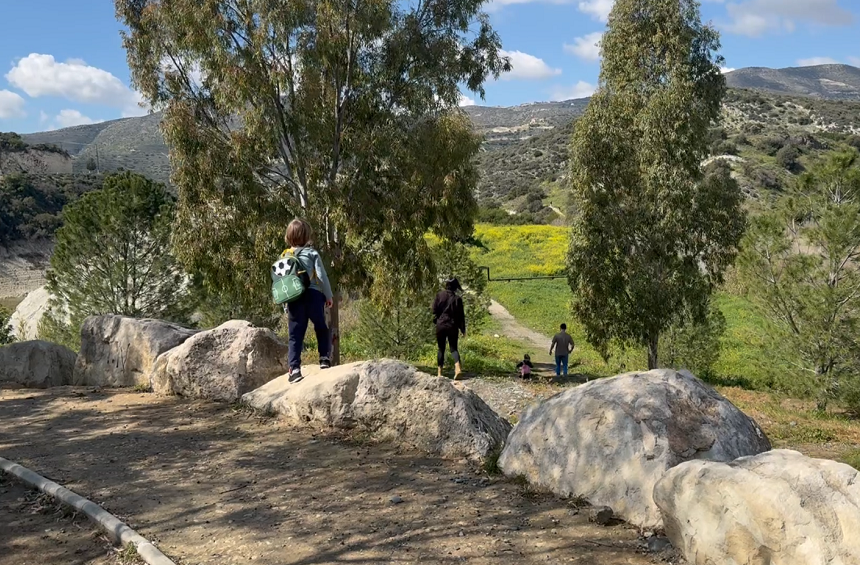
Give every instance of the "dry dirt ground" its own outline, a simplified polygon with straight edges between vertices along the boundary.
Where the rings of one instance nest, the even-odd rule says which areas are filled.
[[[564,563],[609,565],[658,563],[673,558],[667,554],[647,554],[638,531],[622,524],[605,527],[589,523],[585,511],[571,502],[531,493],[519,485],[468,466],[465,462],[446,461],[385,445],[372,445],[358,437],[345,438],[292,427],[233,406],[120,391],[63,388],[44,390],[0,390],[0,453],[102,505],[148,538],[180,564],[324,564],[333,563],[512,564]],[[4,503],[0,523],[0,563],[52,565],[103,562],[63,556],[61,545],[71,539],[45,536],[42,522],[30,530],[19,524],[23,516]],[[87,528],[80,530],[81,551],[96,551]],[[16,487],[10,498],[21,498]]]
[[[52,498],[32,490],[0,473],[0,565],[40,565],[47,564],[115,565],[121,562],[118,553],[103,534],[87,519],[58,506]]]

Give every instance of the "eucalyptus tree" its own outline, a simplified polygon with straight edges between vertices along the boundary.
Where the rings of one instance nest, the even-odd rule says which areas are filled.
[[[483,97],[483,82],[511,68],[478,0],[116,0],[118,18],[129,28],[124,38],[134,84],[153,107],[164,111],[163,131],[171,153],[173,181],[180,191],[175,239],[178,256],[191,271],[200,274],[204,285],[248,313],[269,313],[268,264],[280,249],[283,231],[292,216],[305,216],[317,230],[316,242],[332,267],[332,277],[341,288],[353,290],[380,283],[373,274],[397,269],[423,279],[432,276],[432,261],[424,236],[429,230],[450,241],[470,236],[477,207],[473,192],[479,176],[473,158],[481,143],[458,106],[461,85]]]
[[[616,0],[601,43],[602,63],[598,88],[582,118],[576,124],[572,142],[571,183],[573,191],[571,200],[572,234],[568,258],[569,279],[574,295],[574,311],[585,327],[588,340],[606,356],[611,341],[647,346],[649,368],[657,368],[660,333],[679,324],[705,321],[709,295],[735,257],[745,224],[741,192],[725,167],[715,166],[704,172],[700,164],[708,154],[708,129],[719,120],[726,82],[720,70],[719,33],[701,22],[698,2],[694,0]]]

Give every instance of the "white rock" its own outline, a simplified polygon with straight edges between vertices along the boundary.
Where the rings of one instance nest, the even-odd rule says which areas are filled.
[[[257,409],[281,414],[291,421],[300,424],[312,422],[336,428],[365,430],[375,440],[392,441],[445,457],[479,460],[489,455],[503,443],[510,429],[510,424],[493,411],[478,395],[468,388],[456,386],[446,379],[428,375],[398,361],[380,360],[349,364],[325,370],[314,367],[304,367],[305,380],[290,385],[285,375],[243,396],[243,401]]]
[[[595,506],[609,506],[619,518],[648,530],[661,527],[662,519],[652,497],[654,486],[666,470],[686,460],[697,459],[729,461],[741,456],[756,454],[770,449],[770,443],[756,423],[723,397],[687,372],[656,370],[596,380],[559,394],[527,409],[509,437],[499,460],[500,467],[507,476],[523,476],[529,483],[562,496],[582,497]]]
[[[67,385],[71,383],[73,369],[75,361],[75,353],[61,345],[38,340],[34,341],[17,342],[0,348],[0,382],[8,382],[20,384],[26,387],[41,388]]]
[[[18,340],[32,340],[37,338],[38,334],[38,326],[47,308],[48,302],[51,296],[44,285],[31,292],[26,296],[22,302],[18,304],[10,319],[10,324],[12,328],[12,332]]]
[[[198,333],[177,347],[159,356],[151,373],[151,382],[155,393],[168,395],[173,394],[190,397],[227,401],[236,401],[243,394],[263,385],[288,371],[288,347],[269,329],[255,327],[246,321],[233,320],[225,323],[214,329]]]
[[[114,315],[88,317],[81,328],[81,349],[75,365],[73,384],[84,386],[128,387],[138,385],[150,385],[150,374],[158,356],[180,345],[197,332],[171,323],[149,319],[138,319]]]
[[[828,460],[812,459],[793,451],[778,450],[755,456],[742,458],[727,464],[702,461],[685,462],[668,471],[655,487],[654,498],[663,514],[666,532],[675,547],[681,549],[690,565],[855,565],[860,563],[860,474],[850,466]]]

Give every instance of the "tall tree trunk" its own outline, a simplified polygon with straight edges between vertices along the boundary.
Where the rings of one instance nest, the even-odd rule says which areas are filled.
[[[335,291],[330,312],[330,325],[331,347],[331,361],[333,366],[336,366],[340,364],[339,338],[340,336],[339,319],[339,308],[341,297],[340,291]]]
[[[658,369],[658,349],[659,335],[656,331],[649,337],[648,350],[648,370]]]

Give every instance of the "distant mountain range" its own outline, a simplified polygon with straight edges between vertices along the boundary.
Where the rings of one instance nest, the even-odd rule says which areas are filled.
[[[860,68],[838,64],[775,69],[756,67],[739,69],[726,74],[728,87],[765,91],[778,94],[804,96],[835,100],[860,100]]]
[[[43,143],[58,145],[73,157],[72,168],[74,172],[85,172],[87,163],[91,158],[96,161],[99,171],[108,172],[122,168],[136,171],[166,183],[169,178],[168,150],[159,131],[160,113],[142,117],[122,119],[52,131],[21,135],[31,145]],[[544,134],[549,134],[554,138],[577,116],[583,112],[589,99],[578,99],[559,102],[539,102],[510,107],[469,106],[464,109],[471,117],[477,130],[486,136],[485,151],[503,150],[513,144],[517,144]],[[810,67],[780,69],[756,68],[739,69],[725,74],[730,87],[827,100],[860,100],[860,69],[844,65],[822,65]],[[554,152],[564,151],[564,144],[555,138],[552,143]]]

